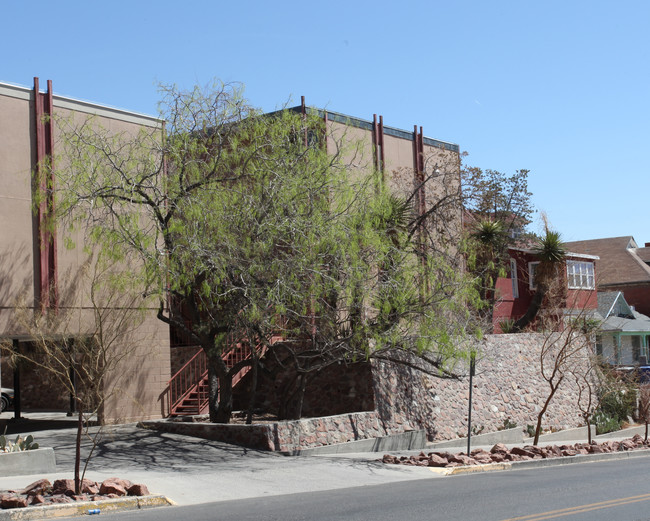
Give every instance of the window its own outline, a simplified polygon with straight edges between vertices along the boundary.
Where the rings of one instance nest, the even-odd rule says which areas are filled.
[[[528,264],[529,282],[529,287],[532,291],[536,289],[535,278],[535,273],[539,263],[538,261],[534,262],[529,262]]]
[[[594,262],[571,261],[567,261],[567,269],[568,287],[571,289],[595,289],[594,270]]]
[[[516,260],[511,258],[510,261],[510,272],[512,284],[512,294],[513,298],[519,298],[518,288],[517,269],[517,265]]]

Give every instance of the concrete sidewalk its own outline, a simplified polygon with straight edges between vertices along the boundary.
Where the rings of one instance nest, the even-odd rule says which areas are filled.
[[[285,456],[276,453],[257,451],[223,443],[142,429],[132,424],[104,428],[103,437],[90,463],[87,475],[89,479],[100,481],[109,477],[119,477],[146,484],[152,494],[162,494],[181,505],[187,505],[215,501],[314,491],[385,483],[433,477],[427,469],[387,466],[377,461],[383,454],[366,452],[362,458],[348,458]],[[36,441],[42,446],[54,447],[56,459],[56,473],[7,477],[0,478],[0,490],[23,488],[39,478],[56,479],[73,477],[75,429],[41,431],[35,434]],[[84,441],[84,456],[90,447],[89,442]]]
[[[441,478],[443,474],[432,472],[429,468],[382,464],[378,461],[384,453],[357,453],[305,456],[285,456],[275,453],[257,451],[223,443],[142,429],[132,424],[106,427],[89,466],[87,477],[100,482],[109,477],[119,477],[146,484],[152,494],[161,494],[181,505],[333,489],[429,478]],[[68,428],[57,430],[46,430],[35,433],[36,440],[40,445],[53,447],[56,455],[56,473],[0,478],[0,490],[23,488],[39,478],[57,479],[73,477],[75,429]],[[562,459],[529,461],[529,466],[546,466],[550,464],[562,464]],[[460,452],[465,450],[464,440],[459,440],[458,447],[445,447],[445,451]],[[417,454],[421,451],[390,452],[395,455]],[[629,431],[621,434],[620,440],[635,434]],[[84,441],[84,456],[91,445]],[[443,449],[424,448],[424,453]],[[476,446],[471,447],[490,449],[492,445]],[[642,451],[639,456],[650,455],[650,451]],[[560,446],[562,441],[552,441]]]

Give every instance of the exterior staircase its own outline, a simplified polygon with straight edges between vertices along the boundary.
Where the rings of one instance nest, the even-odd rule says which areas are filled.
[[[196,354],[170,379],[167,389],[168,417],[207,414],[209,402],[209,390],[207,357],[201,348],[197,348]],[[228,368],[232,368],[236,364],[251,357],[250,345],[246,342],[240,342],[224,354],[223,358]],[[233,376],[232,384],[234,388],[250,370],[250,366],[246,366]],[[266,345],[259,344],[254,347],[259,357],[263,356],[266,350]],[[281,340],[281,336],[272,336],[270,344]]]

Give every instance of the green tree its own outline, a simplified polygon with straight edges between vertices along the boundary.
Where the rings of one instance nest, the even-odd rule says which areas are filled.
[[[514,324],[512,332],[520,332],[533,322],[542,308],[545,299],[562,300],[565,295],[565,282],[560,269],[563,265],[566,255],[566,251],[559,233],[552,230],[546,225],[545,235],[539,239],[533,251],[539,262],[534,272],[534,280],[535,292],[527,310]],[[548,295],[553,291],[558,294],[552,296]]]
[[[461,355],[454,340],[474,330],[463,301],[474,296],[464,276],[442,256],[429,254],[419,232],[431,217],[408,219],[411,196],[399,198],[391,194],[378,174],[355,171],[342,158],[354,156],[354,146],[328,135],[322,119],[285,110],[265,117],[248,106],[237,86],[221,84],[185,92],[173,87],[163,88],[165,129],[118,134],[99,127],[93,120],[60,123],[68,161],[57,170],[58,212],[71,226],[86,229],[89,244],[99,248],[141,281],[143,295],[159,298],[158,318],[182,333],[207,353],[210,380],[210,419],[217,422],[229,422],[232,411],[232,378],[245,364],[252,365],[254,375],[263,349],[284,350],[301,359],[296,370],[305,374],[341,360],[352,361],[377,357],[399,359],[405,351],[426,361],[441,375],[449,374],[449,363]],[[229,368],[222,357],[239,342],[251,345],[253,356]],[[285,341],[271,347],[270,338],[280,334]]]
[[[530,222],[532,211],[531,194],[528,190],[528,170],[519,170],[510,176],[494,170],[466,166],[462,171],[463,193],[463,201],[466,212],[466,246],[469,270],[476,279],[483,304],[478,312],[486,324],[486,328],[491,329],[494,307],[499,297],[494,290],[498,278],[504,276],[508,265],[508,248],[528,239],[529,235],[525,232],[525,228]]]

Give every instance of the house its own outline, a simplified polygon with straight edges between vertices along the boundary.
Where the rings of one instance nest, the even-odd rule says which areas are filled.
[[[530,249],[510,247],[507,252],[509,257],[506,276],[498,278],[495,286],[496,296],[496,302],[493,314],[493,324],[495,333],[507,332],[508,323],[512,322],[524,315],[530,304],[535,293],[535,270],[540,262],[534,251]],[[596,282],[596,261],[600,258],[595,255],[576,253],[570,250],[566,255],[559,273],[560,283],[562,287],[561,300],[558,304],[565,315],[577,314],[586,312],[590,314],[596,311],[598,306]]]
[[[648,348],[650,340],[650,317],[640,313],[627,303],[622,291],[610,291],[608,292],[598,292],[598,311],[599,317],[602,321],[600,327],[600,331],[596,339],[596,354],[602,356],[604,360],[613,365],[639,365],[643,359],[648,360]]]
[[[573,251],[585,254],[595,255],[600,258],[598,271],[597,284],[600,291],[618,291],[622,292],[627,303],[640,313],[650,316],[650,244],[646,243],[644,247],[639,247],[632,236],[621,236],[623,237],[605,238],[565,243],[568,248]]]
[[[0,242],[0,341],[11,344],[17,349],[29,349],[35,339],[20,317],[21,311],[58,316],[70,311],[74,317],[63,332],[58,333],[61,339],[84,338],[95,325],[94,311],[87,286],[81,275],[89,259],[80,247],[72,249],[66,247],[62,230],[47,224],[54,202],[48,188],[52,182],[52,169],[42,167],[53,157],[53,167],[67,159],[57,141],[58,133],[55,118],[94,116],[104,127],[116,132],[136,132],[141,129],[159,130],[163,123],[157,118],[55,95],[49,80],[46,92],[42,92],[39,80],[35,77],[33,89],[0,82]],[[120,385],[103,406],[104,419],[109,422],[121,422],[160,417],[164,412],[163,393],[169,379],[169,332],[167,327],[156,319],[156,309],[146,309],[142,319],[128,338],[117,336],[115,345],[119,351],[129,344],[129,358],[118,361],[104,385]],[[5,359],[2,364],[2,382],[5,387],[15,386],[17,398],[21,397],[23,406],[55,410],[68,410],[70,397],[46,372],[34,367],[10,368]],[[76,242],[82,242],[82,235],[76,235]]]

